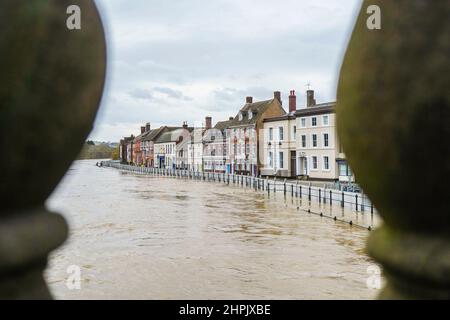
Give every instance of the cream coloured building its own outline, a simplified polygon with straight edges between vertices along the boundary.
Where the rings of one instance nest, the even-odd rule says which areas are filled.
[[[203,171],[203,134],[205,130],[203,127],[193,129],[190,140],[187,146],[188,160],[187,158],[188,169],[192,171],[201,172]]]
[[[172,129],[160,135],[154,143],[154,166],[158,168],[171,169],[183,169],[187,168],[188,162],[188,150],[187,150],[193,128],[189,128],[185,122],[182,126],[184,127]]]
[[[296,148],[296,124],[296,100],[295,91],[291,90],[289,97],[289,113],[277,117],[273,117],[264,119],[263,138],[264,136],[262,163],[263,161],[263,166],[261,170],[261,175],[266,176],[297,177]]]
[[[264,164],[263,175],[273,175],[285,177],[296,177],[307,180],[320,180],[350,182],[355,180],[345,159],[345,155],[338,141],[335,123],[335,102],[316,104],[313,90],[307,90],[307,107],[296,110],[295,92],[291,90],[289,112],[286,116],[264,119]]]
[[[345,182],[354,182],[353,174],[348,165],[337,135],[336,122],[335,102],[316,104],[314,97],[314,91],[308,89],[307,94],[307,107],[296,111],[297,131],[296,152],[297,156],[298,176],[305,179],[322,180],[331,180]]]

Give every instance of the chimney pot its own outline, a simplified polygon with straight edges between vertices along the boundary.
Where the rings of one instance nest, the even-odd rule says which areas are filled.
[[[205,127],[207,130],[212,128],[212,117],[208,116],[206,117],[205,118]]]
[[[234,120],[234,117],[229,117],[229,120]]]
[[[296,105],[296,99],[295,90],[291,90],[290,92],[289,101],[289,112],[295,112],[297,108]]]
[[[315,106],[316,102],[314,98],[314,90],[307,90],[307,107]]]
[[[279,91],[275,91],[274,94],[274,99],[276,99],[282,104],[281,96],[281,92]]]

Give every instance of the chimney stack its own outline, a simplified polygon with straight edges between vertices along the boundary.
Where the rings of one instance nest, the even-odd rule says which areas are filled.
[[[205,129],[208,130],[212,128],[212,117],[208,116],[206,117],[205,118]]]
[[[291,90],[290,92],[289,99],[289,113],[294,112],[295,112],[297,108],[296,105],[296,99],[295,90]]]
[[[147,123],[146,126],[146,132],[149,132],[151,128],[151,127],[150,123]]]
[[[187,121],[184,121],[183,124],[182,128],[183,127],[185,129],[189,128],[188,127]]]
[[[274,99],[279,99],[277,100],[281,103],[279,104],[282,104],[281,96],[281,92],[279,91],[275,91],[274,94]]]
[[[315,105],[316,104],[316,100],[314,98],[314,90],[307,90],[307,107],[310,107]]]
[[[246,103],[249,104],[253,103],[253,97],[249,96],[247,96],[246,99]]]
[[[144,134],[146,129],[146,127],[145,126],[141,126],[141,134]]]
[[[232,120],[234,120],[234,117],[229,117],[230,122]]]

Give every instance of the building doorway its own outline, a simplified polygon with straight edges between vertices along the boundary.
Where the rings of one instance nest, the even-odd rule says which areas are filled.
[[[291,162],[290,169],[291,169],[290,176],[292,177],[296,177],[297,173],[296,155],[296,151],[291,151],[290,154],[290,164]]]
[[[300,157],[300,175],[305,176],[309,175],[308,174],[308,167],[307,158],[305,157]]]

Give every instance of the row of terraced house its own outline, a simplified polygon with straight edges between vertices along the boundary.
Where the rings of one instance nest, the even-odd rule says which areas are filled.
[[[239,174],[258,176],[277,176],[291,178],[348,182],[353,182],[354,178],[336,134],[335,117],[335,102],[316,104],[313,90],[307,90],[306,106],[297,109],[297,98],[293,89],[289,94],[288,111],[284,110],[280,91],[274,92],[273,98],[263,101],[253,101],[253,97],[247,97],[245,103],[236,115],[225,121],[219,121],[213,126],[212,117],[206,117],[202,127],[191,127],[185,122],[180,127],[163,126],[153,130],[149,123],[141,127],[139,135],[126,137],[120,141],[120,162],[141,166],[222,173]]]

